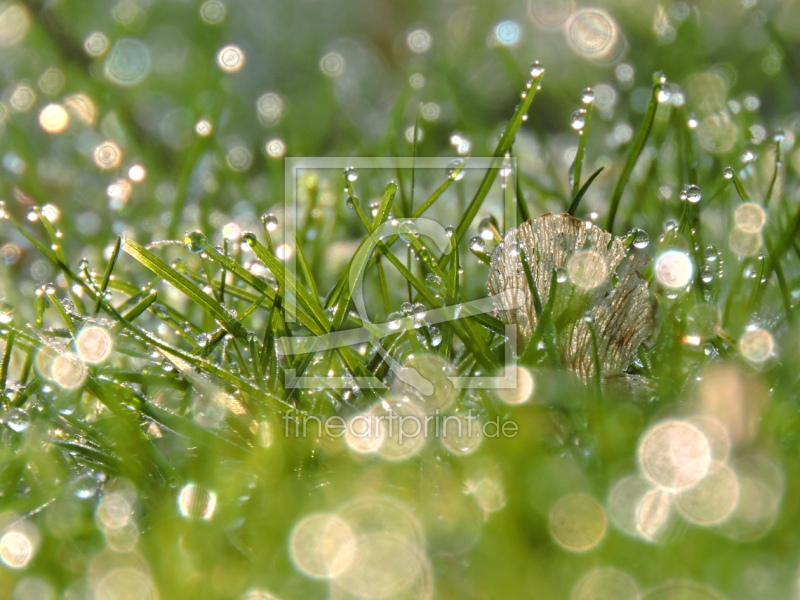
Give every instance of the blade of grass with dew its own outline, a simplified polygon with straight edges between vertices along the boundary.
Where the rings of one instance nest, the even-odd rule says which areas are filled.
[[[240,322],[235,318],[221,305],[213,298],[147,249],[129,238],[125,238],[122,243],[123,250],[134,258],[144,266],[168,282],[194,302],[203,308],[231,334],[242,339],[246,339],[247,332]]]
[[[581,178],[589,129],[593,112],[593,102],[590,102],[585,109],[584,119],[584,123],[579,132],[579,143],[573,165],[573,179],[571,187],[571,195],[573,199],[572,204],[574,204],[574,199],[581,188]]]
[[[526,91],[526,95],[515,111],[511,119],[506,127],[494,152],[493,156],[497,161],[501,160],[510,149],[520,127],[524,121],[523,117],[527,114],[539,88],[544,73],[543,69],[529,80],[530,87]],[[498,175],[499,165],[493,165],[488,168],[474,196],[456,227],[455,236],[456,244],[461,242],[488,194]],[[449,255],[444,255],[439,262],[442,266],[446,265]]]
[[[654,83],[649,103],[642,124],[638,130],[630,149],[619,178],[612,193],[609,211],[605,226],[606,231],[612,232],[619,204],[632,172],[643,150],[652,129],[659,104],[660,83]]]

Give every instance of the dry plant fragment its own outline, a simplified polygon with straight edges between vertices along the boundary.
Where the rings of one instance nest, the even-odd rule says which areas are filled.
[[[525,256],[542,307],[552,306],[552,320],[557,329],[556,344],[562,365],[572,370],[584,381],[592,380],[596,371],[591,328],[595,330],[598,349],[600,374],[604,378],[613,378],[623,374],[633,360],[637,349],[650,333],[653,317],[648,298],[648,285],[641,273],[649,258],[632,256],[622,265],[628,254],[623,241],[591,223],[565,215],[548,213],[507,232],[504,239],[493,251],[487,285],[501,317],[506,323],[516,325],[521,350],[530,342],[539,320],[533,294],[529,288],[522,261]],[[504,298],[513,298],[522,293],[526,302],[514,310]],[[555,271],[559,269],[555,289],[551,290]]]

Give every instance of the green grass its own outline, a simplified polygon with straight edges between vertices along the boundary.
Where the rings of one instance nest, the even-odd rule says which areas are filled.
[[[687,597],[654,590],[669,581],[692,580],[730,599],[791,598],[796,592],[800,416],[798,406],[800,238],[798,121],[792,107],[800,83],[790,65],[799,40],[786,26],[796,9],[775,4],[754,9],[707,6],[672,20],[677,38],[671,45],[655,40],[651,10],[621,2],[603,3],[627,35],[634,82],[616,81],[613,68],[571,53],[560,33],[536,29],[521,4],[513,14],[479,5],[463,33],[434,7],[413,5],[399,12],[390,45],[378,30],[357,22],[362,7],[323,8],[313,17],[302,7],[232,5],[223,25],[202,23],[196,6],[118,4],[114,18],[104,9],[24,3],[32,23],[24,41],[4,47],[3,107],[21,82],[39,90],[33,109],[8,112],[0,126],[2,182],[0,305],[0,536],[19,530],[35,543],[35,555],[19,569],[0,551],[0,598],[117,598],[124,588],[136,597],[193,598],[248,598],[246,590],[266,590],[283,599],[328,597],[328,583],[303,576],[290,557],[291,529],[314,512],[334,512],[360,498],[385,496],[404,506],[422,531],[420,547],[435,582],[435,598],[569,598],[576,581],[593,568],[610,565],[626,572],[649,598],[717,598],[709,591]],[[495,375],[505,364],[507,341],[498,315],[464,312],[456,319],[426,324],[422,315],[485,297],[491,239],[483,252],[469,249],[485,218],[503,222],[503,199],[511,193],[518,222],[554,211],[590,220],[626,240],[630,252],[657,257],[669,250],[685,251],[695,272],[686,290],[670,291],[647,269],[655,329],[627,373],[647,382],[639,389],[576,379],[558,357],[559,338],[583,309],[555,314],[555,294],[534,300],[540,321],[520,359],[536,380],[531,401],[510,407],[491,389],[459,389],[450,411],[517,426],[516,437],[484,438],[476,452],[459,455],[431,437],[414,457],[399,462],[355,453],[339,437],[293,435],[294,426],[310,416],[350,418],[392,396],[393,365],[421,355],[461,376]],[[729,463],[740,477],[760,477],[780,501],[770,521],[744,541],[723,527],[698,527],[676,518],[659,544],[626,535],[611,525],[598,547],[577,554],[556,544],[547,517],[563,495],[584,491],[604,503],[617,480],[637,471],[637,445],[653,423],[692,415],[706,380],[716,381],[731,407],[745,394],[740,421],[729,415],[734,444]],[[266,141],[281,138],[290,156],[452,156],[451,134],[468,137],[473,147],[455,172],[428,168],[360,169],[355,180],[337,168],[302,172],[297,182],[298,220],[284,213],[284,164],[262,150]],[[94,31],[146,40],[153,49],[151,71],[143,83],[125,89],[102,77],[102,58],[87,57],[80,40]],[[81,91],[96,103],[97,120],[83,124],[74,112],[67,131],[49,136],[37,123],[40,109]],[[380,338],[384,356],[372,342],[314,352],[286,353],[286,338],[330,335],[363,326]],[[80,333],[93,325],[109,331],[113,351],[100,362],[69,362],[56,378],[46,370],[57,355],[81,351]],[[766,215],[761,244],[746,257],[735,253],[734,213],[744,202],[760,205]],[[374,245],[372,235],[390,222],[423,217],[453,228],[443,247],[397,228]],[[486,32],[509,17],[533,31],[517,46],[486,48]],[[287,107],[279,121],[260,125],[253,105],[262,93],[278,89]],[[765,361],[748,360],[740,345],[754,326],[769,333],[775,352]],[[244,71],[227,74],[214,66],[218,48],[236,42],[248,53]],[[427,55],[404,51],[405,34],[426,21],[436,43]],[[95,166],[91,152],[106,138],[121,146],[124,161],[108,171]],[[730,120],[734,138],[725,150],[714,149],[706,128],[717,113]],[[483,514],[474,485],[480,480],[502,489],[503,509]],[[124,200],[110,203],[108,186],[126,180],[134,163],[148,172]],[[605,83],[617,94],[616,106],[583,105],[581,89]],[[322,76],[317,61],[327,51],[342,52],[348,68],[339,80]],[[341,377],[344,388],[287,386],[287,371],[309,378]],[[41,71],[56,66],[67,83],[52,95],[40,87]],[[227,161],[232,148],[246,148],[253,164],[239,171]],[[568,116],[582,105],[587,111],[583,133],[571,130]],[[678,199],[689,183],[703,190],[698,203]],[[734,369],[725,384],[708,374],[722,363]],[[194,124],[203,117],[215,126],[210,136],[195,135]],[[519,170],[498,182],[502,162],[517,159]],[[296,40],[273,27],[303,21]],[[600,364],[598,333],[590,323],[594,364]],[[530,60],[539,56],[547,70],[528,77]],[[366,312],[359,311],[353,275],[358,273]],[[721,81],[726,88],[722,99],[702,95]],[[495,161],[485,171],[470,167],[482,155]],[[421,91],[407,81],[415,72],[427,78]],[[388,389],[355,384],[375,375]],[[435,120],[424,115],[430,101],[442,112]],[[286,248],[293,252],[296,269],[287,269]],[[523,263],[528,284],[534,286],[527,255]],[[270,35],[255,36],[252,24],[262,24]]]

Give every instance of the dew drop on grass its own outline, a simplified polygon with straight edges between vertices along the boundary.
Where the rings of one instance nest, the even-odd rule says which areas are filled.
[[[262,219],[265,228],[268,232],[272,232],[276,230],[278,226],[279,222],[277,217],[274,214],[270,213],[263,216]]]
[[[204,233],[197,231],[187,232],[184,237],[184,245],[189,252],[197,253],[201,252],[207,244],[207,239]]]
[[[356,169],[352,166],[347,166],[343,171],[344,176],[347,181],[352,183],[358,180],[359,175]]]
[[[541,76],[545,70],[540,61],[534,61],[530,66],[530,75],[535,78]]]
[[[724,169],[723,174],[724,178],[728,180],[732,179],[734,175],[734,171],[732,167],[728,166],[727,165]]]
[[[3,416],[2,420],[5,425],[14,431],[18,433],[24,432],[30,426],[30,417],[26,412],[19,408],[12,408]]]
[[[683,201],[687,201],[691,203],[698,203],[702,198],[702,192],[698,185],[690,184],[684,187],[680,193],[679,197]]]
[[[447,171],[447,177],[454,181],[459,181],[464,178],[465,173],[464,166],[465,162],[464,159],[455,159],[448,164]]]
[[[661,83],[659,86],[656,97],[659,103],[665,103],[669,101],[671,97],[671,91],[668,83]]]
[[[401,223],[398,227],[398,233],[401,239],[408,244],[412,243],[412,241],[419,236],[419,232],[418,228],[414,222],[410,220]]]
[[[566,269],[562,267],[558,267],[555,269],[556,275],[556,279],[558,283],[565,283],[568,279],[568,273]]]
[[[451,226],[447,226],[445,229],[445,234],[446,232],[447,237],[452,238],[455,234],[455,228]]]
[[[583,108],[579,108],[573,112],[570,118],[570,124],[573,129],[577,131],[581,131],[585,127],[587,111]]]
[[[443,279],[434,273],[429,273],[426,277],[426,286],[432,291],[438,294],[444,289]]]
[[[584,104],[589,105],[593,103],[595,99],[595,92],[593,88],[587,87],[582,91],[581,95],[581,99]]]
[[[483,252],[485,248],[485,242],[481,236],[474,236],[470,239],[469,246],[470,250],[477,252]]]

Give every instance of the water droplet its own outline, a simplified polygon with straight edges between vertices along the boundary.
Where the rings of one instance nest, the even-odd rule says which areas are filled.
[[[485,241],[479,236],[475,236],[470,239],[469,246],[470,250],[477,252],[483,252],[485,248]]]
[[[441,343],[442,339],[442,334],[439,328],[431,326],[428,331],[431,341],[431,345],[435,347]]]
[[[452,238],[455,234],[455,228],[452,226],[448,226],[445,228],[445,232],[447,236],[447,237]]]
[[[664,82],[660,84],[657,93],[657,101],[660,103],[666,103],[671,97],[671,92],[670,88],[668,84]]]
[[[595,99],[595,91],[590,87],[585,87],[581,94],[581,99],[584,104],[589,105],[593,103]]]
[[[402,312],[405,314],[410,314],[413,308],[413,307],[412,303],[408,302],[403,302],[400,307]]]
[[[708,262],[713,262],[717,260],[718,256],[718,251],[716,247],[712,245],[706,247],[704,254],[705,254],[705,260]]]
[[[351,182],[351,183],[357,181],[359,175],[356,169],[352,166],[348,166],[343,171],[346,181]]]
[[[444,288],[444,284],[442,278],[434,273],[429,273],[426,277],[426,285],[429,289],[437,294],[441,292]]]
[[[427,314],[427,310],[423,304],[419,303],[415,303],[412,308],[411,311],[412,318],[416,321],[423,321]]]
[[[723,174],[724,178],[729,180],[733,178],[734,174],[734,171],[732,167],[728,166],[727,165],[724,169]]]
[[[570,125],[574,130],[579,131],[583,129],[585,125],[587,112],[585,108],[580,108],[573,112],[570,118]]]
[[[369,205],[370,213],[373,218],[377,217],[380,207],[380,202],[374,202]]]
[[[192,232],[187,232],[184,237],[184,245],[189,252],[197,253],[201,252],[207,244],[207,239],[204,233],[200,231],[194,231]]]
[[[414,222],[410,220],[401,223],[398,227],[398,233],[401,239],[405,242],[409,244],[416,238],[419,236],[419,232],[418,228]]]
[[[269,232],[275,231],[277,229],[279,222],[277,217],[274,214],[270,213],[261,217],[265,228]]]
[[[568,273],[566,269],[562,267],[558,267],[555,269],[556,275],[556,279],[558,283],[563,283],[567,281],[568,277]]]
[[[478,231],[481,238],[486,241],[490,241],[495,239],[497,230],[493,217],[489,216],[482,219],[478,226]]]
[[[30,426],[30,418],[28,414],[21,409],[17,408],[13,408],[6,413],[2,420],[5,425],[14,431],[18,433],[24,432]]]
[[[776,142],[781,143],[785,141],[786,137],[784,130],[780,129],[777,129],[774,134],[772,139]]]
[[[464,178],[465,173],[465,169],[463,168],[465,163],[464,159],[456,159],[449,163],[447,170],[447,177],[454,181],[459,181]]]
[[[257,246],[257,236],[252,232],[249,231],[242,234],[242,241],[246,243],[251,247]]]
[[[404,313],[399,311],[389,313],[388,317],[388,328],[393,331],[400,329],[404,317]]]
[[[545,70],[539,60],[533,62],[530,66],[530,75],[535,78],[539,77],[543,74]]]
[[[691,203],[695,203],[699,202],[702,198],[702,191],[698,186],[693,184],[689,184],[684,187],[680,193],[680,199],[683,201],[687,201]]]
[[[648,233],[644,230],[639,228],[634,228],[631,232],[633,235],[633,239],[632,243],[635,248],[641,249],[646,248],[649,244],[649,237]]]

